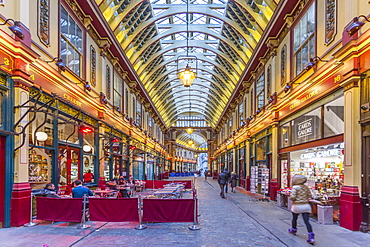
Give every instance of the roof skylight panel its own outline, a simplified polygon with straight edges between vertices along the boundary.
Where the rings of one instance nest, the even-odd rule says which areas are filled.
[[[156,16],[168,10],[166,9],[153,9],[154,16]]]

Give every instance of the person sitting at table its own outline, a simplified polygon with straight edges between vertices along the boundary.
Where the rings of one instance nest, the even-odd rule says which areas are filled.
[[[111,179],[110,180],[107,184],[110,189],[112,189],[116,190],[117,188],[117,183],[115,179],[113,178]]]
[[[56,190],[55,189],[55,185],[52,183],[47,183],[46,186],[38,193],[34,195],[39,196],[53,198],[60,198],[57,194]]]
[[[120,176],[118,180],[118,185],[126,185],[127,183],[123,176]]]
[[[89,196],[93,196],[93,194],[91,190],[88,187],[82,186],[82,182],[81,180],[77,180],[74,182],[76,187],[72,189],[72,197],[75,198],[83,198],[84,195]]]
[[[130,175],[128,180],[127,183],[128,184],[135,185],[135,182],[137,181],[134,180],[132,175]]]

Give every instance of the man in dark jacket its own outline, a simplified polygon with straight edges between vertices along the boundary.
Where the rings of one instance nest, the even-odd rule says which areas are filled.
[[[52,183],[47,183],[46,186],[38,193],[34,195],[38,196],[54,198],[60,198],[57,194],[57,192],[55,190],[55,185]]]
[[[231,175],[231,174],[225,167],[224,172],[225,173],[227,178],[225,188],[225,192],[228,193],[228,185],[230,181]]]
[[[226,183],[227,185],[228,179],[227,174],[227,170],[224,170],[224,171],[218,174],[218,181],[221,191],[220,195],[222,198],[226,198],[224,194],[224,190]]]

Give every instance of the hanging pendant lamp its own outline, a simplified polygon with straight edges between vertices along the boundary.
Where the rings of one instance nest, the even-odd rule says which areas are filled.
[[[193,83],[197,75],[196,73],[197,69],[197,57],[195,56],[189,56],[189,16],[188,18],[189,12],[189,0],[187,0],[186,22],[187,30],[187,37],[186,42],[187,40],[187,45],[186,49],[187,55],[185,56],[178,56],[177,61],[177,70],[179,71],[177,75],[182,84],[186,87],[190,87]],[[187,60],[187,64],[185,70],[183,68],[180,72],[179,65],[179,59],[182,58]],[[190,68],[189,63],[189,61],[193,61],[191,60],[195,60],[195,69]]]

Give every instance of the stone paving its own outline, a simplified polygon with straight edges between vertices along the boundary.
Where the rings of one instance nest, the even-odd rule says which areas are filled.
[[[211,179],[205,180],[203,176],[195,179],[198,192],[199,204],[199,225],[201,229],[197,231],[188,230],[189,223],[147,223],[148,228],[144,230],[134,230],[138,222],[117,223],[107,222],[89,222],[92,228],[81,230],[76,228],[78,224],[61,222],[54,223],[44,222],[37,226],[30,228],[23,227],[0,229],[0,246],[20,246],[24,247],[31,246],[77,246],[181,246],[198,246],[202,247],[221,246],[311,246],[306,243],[307,235],[302,219],[299,219],[299,229],[296,237],[286,232],[290,225],[291,215],[288,211],[280,208],[273,202],[256,201],[251,197],[240,192],[226,194],[228,199],[222,199],[219,195],[219,188],[216,181]],[[370,234],[349,231],[336,225],[321,225],[312,221],[313,228],[316,235],[316,246],[368,246],[370,242]]]

